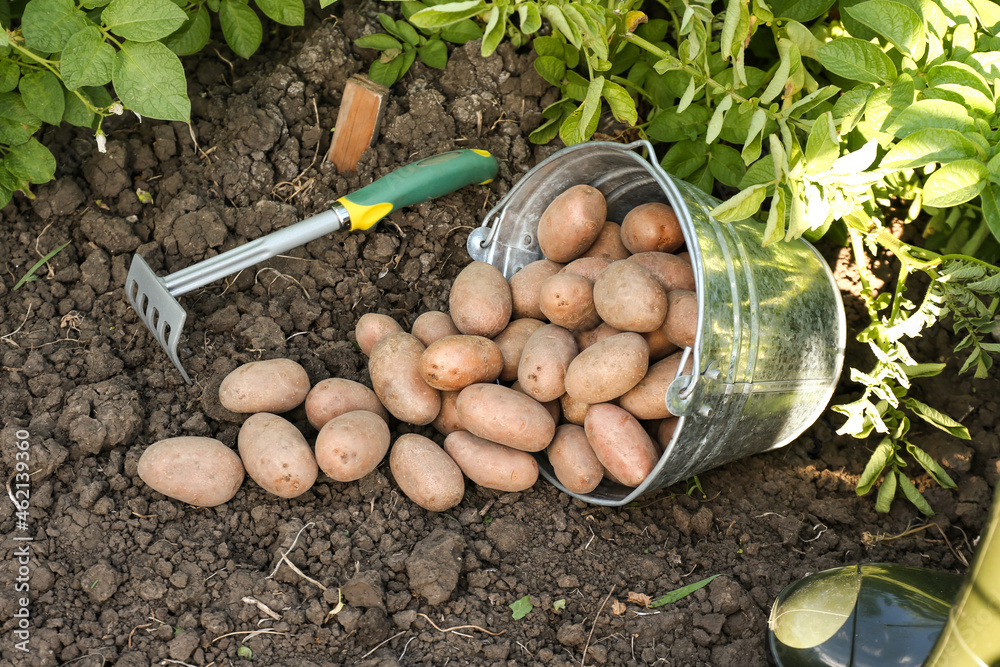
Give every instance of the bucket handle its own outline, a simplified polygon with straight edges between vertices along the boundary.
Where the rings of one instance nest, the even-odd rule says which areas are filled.
[[[686,404],[693,396],[698,383],[698,379],[702,374],[699,370],[699,361],[698,356],[694,354],[693,365],[691,373],[684,373],[684,370],[694,351],[692,346],[685,346],[678,364],[673,381],[668,389],[668,396],[672,394],[674,404],[671,408],[677,408],[676,403]],[[704,376],[711,380],[719,379],[721,372],[714,367],[715,363],[713,360],[704,371]],[[711,410],[710,406],[704,405],[698,411],[701,416],[707,417]],[[685,378],[679,389],[673,388],[675,382],[680,380]],[[675,412],[675,414],[688,414],[690,410],[686,409],[682,412]]]

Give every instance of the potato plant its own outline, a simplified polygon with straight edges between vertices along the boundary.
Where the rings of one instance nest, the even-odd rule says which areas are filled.
[[[100,151],[104,150],[105,136],[101,128],[104,117],[130,110],[142,117],[188,122],[191,113],[185,75],[179,56],[195,54],[207,45],[211,35],[211,12],[217,13],[225,40],[236,54],[246,58],[255,53],[261,42],[264,29],[256,11],[244,0],[31,0],[25,3],[0,0],[0,208],[5,207],[16,190],[32,198],[30,187],[53,179],[56,165],[53,155],[35,136],[42,126],[64,123],[93,129]],[[286,25],[303,25],[305,11],[303,0],[254,0],[258,10],[273,21]],[[323,7],[335,0],[320,0]]]

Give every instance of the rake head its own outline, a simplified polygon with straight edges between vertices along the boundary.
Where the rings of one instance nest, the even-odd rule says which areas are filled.
[[[186,311],[170,293],[164,281],[155,274],[142,257],[136,254],[133,258],[126,282],[126,295],[133,308],[172,361],[187,383],[191,385],[192,381],[182,366],[178,354],[178,343],[187,315]]]

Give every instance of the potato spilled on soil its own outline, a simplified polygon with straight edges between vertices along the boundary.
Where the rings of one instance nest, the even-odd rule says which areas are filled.
[[[359,318],[355,332],[358,347],[368,356],[372,388],[339,377],[323,380],[310,390],[305,371],[294,361],[279,359],[248,364],[233,371],[220,385],[220,402],[231,410],[252,413],[240,435],[240,458],[220,456],[219,446],[192,448],[184,437],[159,442],[148,449],[140,464],[144,480],[161,493],[193,504],[214,505],[230,500],[245,472],[267,491],[290,499],[309,489],[319,469],[336,481],[354,481],[373,471],[389,453],[390,468],[400,488],[412,501],[430,511],[445,511],[463,500],[466,479],[499,491],[524,491],[537,480],[538,468],[532,453],[545,450],[558,480],[573,493],[590,493],[605,479],[633,487],[649,476],[672,436],[677,420],[665,406],[665,391],[677,373],[682,347],[693,345],[699,319],[694,274],[687,253],[676,254],[685,240],[670,206],[653,202],[635,207],[620,224],[607,220],[603,194],[588,185],[577,185],[557,196],[538,222],[538,242],[546,258],[528,264],[508,280],[491,264],[473,261],[454,280],[447,313],[432,311],[416,317],[410,332],[389,316],[371,313]],[[311,448],[293,424],[273,414],[290,411],[304,402],[308,422],[319,431]],[[430,425],[441,434],[441,443],[411,432],[389,442],[389,415],[406,425]],[[176,475],[170,468],[206,470],[212,475]]]

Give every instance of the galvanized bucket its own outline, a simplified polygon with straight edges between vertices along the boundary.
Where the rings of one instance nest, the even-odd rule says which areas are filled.
[[[620,222],[632,207],[655,200],[672,206],[680,222],[693,263],[699,307],[699,319],[694,347],[683,350],[691,365],[691,375],[678,375],[664,397],[670,412],[681,417],[672,438],[652,473],[638,487],[629,488],[605,480],[592,494],[571,494],[557,481],[544,453],[537,455],[542,475],[562,490],[589,503],[612,506],[625,505],[647,492],[662,488],[728,462],[788,444],[812,424],[826,408],[840,376],[846,339],[845,312],[838,288],[826,261],[804,240],[762,247],[763,226],[757,221],[722,224],[708,215],[719,202],[691,185],[670,176],[660,168],[650,143],[642,141],[627,145],[605,142],[584,143],[562,149],[530,170],[487,216],[482,226],[470,234],[467,245],[471,258],[493,264],[509,277],[525,265],[542,257],[535,236],[539,216],[557,195],[572,185],[589,184],[606,195],[609,220]]]

